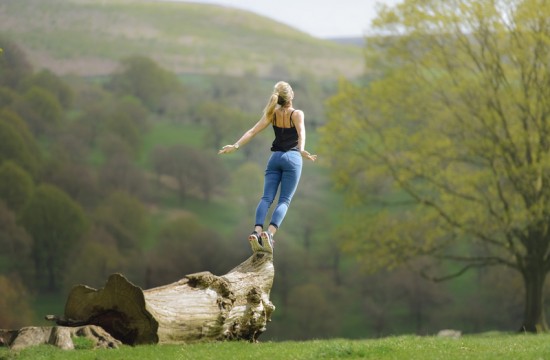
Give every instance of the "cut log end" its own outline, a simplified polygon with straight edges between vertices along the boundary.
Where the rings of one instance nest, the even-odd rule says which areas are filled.
[[[111,274],[104,288],[97,290],[83,285],[75,286],[69,294],[65,307],[65,315],[62,325],[80,324],[95,325],[99,326],[124,343],[128,345],[158,343],[157,330],[158,324],[145,307],[145,302],[142,290],[128,281],[122,274]]]

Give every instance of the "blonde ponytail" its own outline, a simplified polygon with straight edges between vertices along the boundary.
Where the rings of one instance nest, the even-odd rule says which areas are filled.
[[[277,105],[283,106],[289,103],[293,100],[294,94],[292,89],[290,85],[284,81],[280,81],[274,86],[274,90],[268,101],[267,105],[264,109],[264,116],[272,122],[275,121],[273,117],[275,109]]]
[[[264,109],[264,116],[272,122],[274,121],[273,118],[274,113],[277,103],[279,96],[277,93],[273,93],[269,99],[267,104],[265,108]]]

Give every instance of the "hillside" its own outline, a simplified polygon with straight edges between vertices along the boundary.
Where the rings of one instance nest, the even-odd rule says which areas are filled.
[[[214,5],[152,0],[18,0],[0,2],[0,33],[21,45],[35,68],[47,68],[61,75],[69,73],[86,76],[103,75],[112,72],[121,58],[137,54],[150,57],[166,68],[178,73],[215,74],[219,73],[240,75],[246,73],[277,77],[287,74],[293,75],[306,71],[322,78],[334,79],[340,76],[356,76],[362,71],[363,63],[361,47],[316,38],[270,19],[243,10]]]

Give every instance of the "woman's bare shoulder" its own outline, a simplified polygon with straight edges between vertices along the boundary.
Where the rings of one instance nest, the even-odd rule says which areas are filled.
[[[303,119],[304,117],[304,112],[302,111],[303,110],[295,109],[292,114],[292,118],[295,119]]]

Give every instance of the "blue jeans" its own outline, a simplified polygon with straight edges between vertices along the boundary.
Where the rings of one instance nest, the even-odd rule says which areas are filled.
[[[265,173],[264,188],[263,195],[256,209],[255,226],[263,226],[268,210],[274,200],[280,185],[280,193],[277,205],[272,215],[270,224],[277,228],[281,225],[297,187],[301,175],[302,165],[302,158],[300,152],[291,150],[286,152],[277,151],[272,153],[268,161]]]

